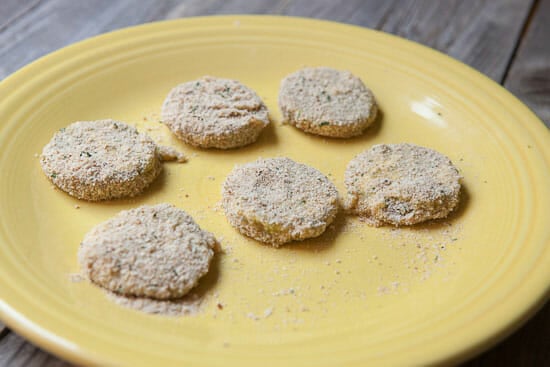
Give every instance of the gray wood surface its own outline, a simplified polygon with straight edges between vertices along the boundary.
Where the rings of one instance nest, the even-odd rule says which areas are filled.
[[[533,0],[466,1],[456,0],[437,1],[433,0],[417,1],[405,0],[371,1],[351,0],[345,1],[323,0],[312,1],[308,0],[281,1],[211,0],[164,1],[144,0],[137,2],[130,0],[104,0],[82,1],[60,0],[24,1],[8,0],[8,11],[17,16],[0,31],[0,78],[5,77],[29,62],[47,53],[91,36],[120,28],[155,20],[204,15],[237,13],[266,14],[278,14],[319,18],[344,22],[382,30],[413,40],[437,49],[463,61],[497,81],[501,82]]]
[[[345,8],[341,2],[327,0],[315,2],[316,8],[312,10],[312,2],[304,0],[290,2],[284,14],[322,18],[360,25],[381,30],[418,42],[446,53],[466,63],[497,81],[501,81],[527,15],[532,5],[532,1],[435,1],[431,0],[423,1],[357,1],[345,2]]]
[[[6,29],[14,22],[18,19],[23,16],[35,6],[37,6],[40,0],[3,0],[0,4],[0,32]]]
[[[27,342],[17,334],[13,333],[9,333],[0,340],[0,366],[21,367],[46,366],[50,367],[57,366],[71,366],[66,362],[62,361]]]
[[[137,24],[158,20],[203,15],[239,13],[244,14],[280,14],[333,20],[381,30],[398,35],[437,49],[470,65],[511,90],[550,126],[550,10],[550,0],[448,0],[444,1],[432,0],[338,0],[282,0],[278,1],[216,0],[155,1],[151,0],[132,1],[128,0],[0,0],[0,80],[35,59],[59,48],[94,35]],[[467,367],[490,366],[550,366],[550,305],[547,305],[526,325],[502,343],[465,364]],[[42,351],[0,324],[0,366],[24,366],[39,367],[68,366],[70,365]]]
[[[538,3],[533,12],[531,21],[519,46],[518,51],[505,81],[504,85],[508,89],[524,102],[550,127],[550,0],[543,0]]]

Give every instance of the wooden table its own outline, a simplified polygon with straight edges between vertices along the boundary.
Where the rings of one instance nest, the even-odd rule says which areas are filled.
[[[319,0],[315,1],[301,0],[258,1],[236,0],[161,0],[91,0],[87,1],[61,0],[0,0],[0,80],[30,62],[50,52],[85,38],[120,28],[157,20],[203,15],[240,13],[277,14],[319,18],[354,24],[395,34],[434,48],[468,64],[504,86],[530,107],[550,128],[550,0],[426,0],[422,1],[404,0]],[[463,366],[550,366],[550,304],[547,304],[535,317],[513,335],[492,349],[468,362]],[[39,349],[0,324],[0,367],[7,366],[53,367],[71,365]]]

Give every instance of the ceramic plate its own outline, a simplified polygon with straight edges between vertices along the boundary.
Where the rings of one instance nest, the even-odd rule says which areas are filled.
[[[0,83],[0,314],[2,321],[44,349],[78,364],[145,366],[158,365],[231,366],[304,366],[423,365],[461,361],[496,342],[524,322],[547,298],[550,281],[550,133],[533,113],[505,90],[477,72],[437,52],[399,38],[366,29],[321,21],[278,17],[226,16],[154,23],[107,34],[73,45],[40,59]],[[275,249],[243,237],[228,224],[219,206],[221,184],[234,165],[262,157],[285,156],[312,166],[326,174],[344,195],[343,175],[347,162],[356,154],[378,143],[409,142],[433,148],[449,156],[465,178],[460,207],[446,220],[408,228],[370,227],[356,218],[340,214],[331,228],[321,237]],[[202,227],[216,234],[224,248],[196,292],[203,302],[197,315],[174,318],[144,313],[116,305],[98,287],[76,279],[78,243],[89,229],[124,209],[167,201],[190,212]],[[42,173],[37,156],[55,132],[74,121],[113,118],[128,122],[188,155],[188,164],[166,163],[163,175],[139,198],[102,203],[81,202],[54,188]],[[237,79],[256,90],[269,107],[272,124],[254,145],[234,150],[198,150],[177,141],[159,121],[160,106],[169,90],[178,83],[207,75]],[[383,115],[363,136],[347,140],[316,137],[282,124],[276,101],[280,80],[287,74],[305,66],[322,66],[351,70],[373,90]]]

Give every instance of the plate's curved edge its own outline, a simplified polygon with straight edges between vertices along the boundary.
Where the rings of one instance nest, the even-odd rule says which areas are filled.
[[[229,21],[264,18],[283,19],[287,22],[298,23],[302,22],[321,23],[328,23],[334,26],[379,33],[387,37],[393,37],[409,44],[416,48],[421,47],[425,51],[430,52],[469,70],[493,86],[498,87],[506,98],[531,114],[533,119],[539,121],[542,125],[530,124],[529,128],[534,128],[538,132],[546,131],[542,135],[534,134],[538,138],[550,137],[550,133],[539,117],[516,97],[502,86],[470,66],[452,58],[441,52],[400,37],[371,29],[330,21],[295,17],[281,16],[253,15],[217,15],[215,16],[197,17],[148,23],[116,30],[89,38],[47,54],[23,67],[0,82],[0,95],[4,88],[8,89],[21,78],[50,63],[68,51],[76,52],[81,48],[88,48],[92,42],[102,43],[112,37],[123,37],[127,34],[154,27],[165,26],[190,22],[199,22],[205,19],[223,19]],[[18,314],[16,310],[2,301],[0,305],[0,318],[9,327],[38,345],[42,346],[56,355],[76,363],[106,363],[89,355],[84,355],[82,350],[77,350],[67,347],[67,343],[62,339],[55,339],[55,335],[33,324],[28,325],[27,319]],[[526,323],[547,301],[550,295],[550,282],[545,292],[542,292],[539,302],[532,304],[507,325],[493,338],[487,339],[480,343],[471,346],[453,356],[448,356],[437,363],[457,363],[466,360],[498,343]],[[550,152],[550,147],[546,153]]]
[[[43,328],[29,321],[25,316],[21,315],[12,307],[8,305],[2,300],[0,300],[0,320],[12,331],[23,337],[34,344],[59,358],[78,365],[92,364],[95,365],[111,365],[110,361],[99,358],[100,355],[90,354],[85,350],[72,346],[71,342],[54,334]]]
[[[465,362],[479,355],[502,342],[513,334],[526,324],[547,304],[550,299],[550,284],[546,290],[546,294],[541,297],[539,301],[531,305],[532,307],[526,309],[524,313],[518,314],[517,319],[510,320],[509,324],[502,328],[499,332],[488,338],[470,346],[454,354],[433,362],[436,364],[444,364],[457,365]]]
[[[45,329],[28,321],[25,317],[21,315],[12,307],[0,300],[0,320],[11,330],[24,337],[28,340],[58,357],[77,364],[90,363],[96,365],[108,365],[110,361],[100,358],[95,354],[89,354],[84,350],[74,347],[70,347],[71,342],[61,338]],[[453,365],[463,363],[480,354],[501,342],[510,336],[524,325],[542,309],[547,304],[550,299],[550,283],[545,293],[538,302],[534,303],[524,312],[517,315],[517,318],[510,320],[509,324],[502,328],[500,332],[476,344],[472,344],[462,349],[456,351],[456,353],[431,360],[433,364],[449,364]]]

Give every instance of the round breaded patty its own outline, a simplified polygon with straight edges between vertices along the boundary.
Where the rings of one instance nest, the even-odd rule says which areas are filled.
[[[334,219],[338,209],[338,194],[336,188],[322,173],[315,169],[287,158],[273,158],[271,159],[259,159],[254,162],[235,167],[225,180],[222,190],[222,201],[226,216],[232,226],[239,230],[242,234],[277,247],[287,242],[319,236]]]
[[[216,148],[227,149],[247,145],[256,141],[260,133],[269,123],[268,112],[267,108],[260,98],[254,91],[237,81],[206,76],[199,79],[181,84],[172,89],[166,98],[162,107],[162,120],[178,138],[191,145],[204,148]]]
[[[453,165],[449,158],[431,149],[411,144],[384,144],[376,145],[353,158],[348,165],[345,174],[345,183],[348,193],[346,206],[350,211],[367,218],[369,223],[378,226],[386,223],[398,226],[403,225],[410,225],[432,219],[444,218],[457,206],[459,199],[461,177],[457,169]]]
[[[306,132],[329,137],[347,138],[362,134],[373,122],[377,113],[377,106],[373,94],[358,77],[347,71],[341,71],[325,67],[304,68],[289,75],[282,80],[279,95],[279,106],[286,122]]]
[[[147,297],[158,299],[166,299],[182,297],[195,286],[201,277],[207,273],[212,258],[214,254],[215,238],[211,233],[202,230],[186,212],[169,204],[161,204],[153,206],[145,206],[121,212],[114,217],[98,225],[86,234],[80,246],[78,257],[83,273],[93,282],[118,294],[130,296]]]
[[[140,133],[134,128],[122,122],[111,120],[100,120],[98,121],[81,121],[73,123],[57,132],[51,140],[43,149],[40,159],[41,166],[45,174],[58,188],[79,199],[94,201],[106,200],[134,196],[142,192],[159,174],[162,168],[157,152],[157,147],[151,138],[144,134]]]

